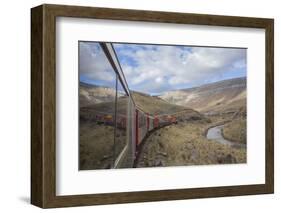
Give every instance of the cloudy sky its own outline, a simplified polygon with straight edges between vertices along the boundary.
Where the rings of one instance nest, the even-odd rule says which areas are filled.
[[[154,95],[159,94],[171,90],[187,88],[231,78],[242,77],[246,76],[246,49],[221,48],[199,47],[155,45],[121,44],[115,43],[114,47],[126,78],[129,85],[130,89],[147,93]],[[80,81],[95,84],[109,86],[113,84],[114,80],[113,71],[102,50],[98,44],[93,42],[80,42],[80,62],[79,60]]]

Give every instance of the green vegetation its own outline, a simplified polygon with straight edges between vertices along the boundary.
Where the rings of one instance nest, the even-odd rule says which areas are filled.
[[[244,118],[237,118],[228,123],[223,127],[223,136],[227,139],[234,142],[242,143],[246,144],[247,137],[246,132],[247,132],[246,123],[246,119]]]
[[[95,123],[87,122],[80,122],[79,155],[79,166],[81,170],[104,169],[110,168],[113,163],[114,153],[114,127],[102,124],[99,125]],[[117,153],[124,147],[126,140],[126,131],[124,130],[118,129],[116,135],[116,144],[115,148]],[[117,157],[115,155],[115,160]]]

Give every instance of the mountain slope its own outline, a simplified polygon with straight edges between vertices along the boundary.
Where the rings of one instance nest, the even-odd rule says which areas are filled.
[[[222,112],[235,111],[240,108],[246,108],[246,78],[236,78],[234,79],[226,80],[209,84],[208,84],[193,88],[171,91],[165,93],[160,96],[159,97],[168,102],[173,104],[180,105],[186,107],[192,108],[201,112]]]

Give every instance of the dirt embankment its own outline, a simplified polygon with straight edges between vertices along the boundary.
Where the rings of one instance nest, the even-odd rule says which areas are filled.
[[[237,149],[227,145],[220,144],[214,141],[207,139],[204,134],[207,128],[214,123],[221,122],[219,118],[213,118],[211,122],[205,119],[196,121],[182,122],[165,127],[154,132],[148,137],[143,146],[137,163],[137,167],[173,166],[196,165],[220,164],[241,163],[246,163],[246,149]]]

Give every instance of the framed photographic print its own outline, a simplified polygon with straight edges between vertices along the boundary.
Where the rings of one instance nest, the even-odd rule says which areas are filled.
[[[184,199],[274,193],[274,44],[274,19],[192,14],[56,5],[42,5],[31,9],[31,55],[32,135],[31,148],[31,204],[44,208]]]

